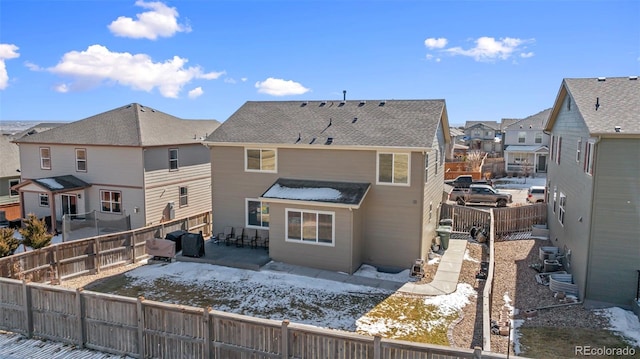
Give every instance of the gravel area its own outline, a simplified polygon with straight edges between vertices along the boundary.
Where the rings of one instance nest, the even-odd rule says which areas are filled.
[[[146,260],[132,264],[129,264],[124,266],[120,266],[101,271],[101,272],[96,274],[86,275],[81,276],[65,280],[61,282],[60,286],[73,289],[84,288],[90,284],[94,284],[99,281],[113,276],[121,274],[139,267],[146,264],[148,262]]]

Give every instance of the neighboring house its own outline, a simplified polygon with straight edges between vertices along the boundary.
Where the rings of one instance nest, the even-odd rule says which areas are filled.
[[[19,196],[17,192],[11,189],[11,187],[17,185],[20,180],[20,173],[19,150],[17,145],[11,142],[12,138],[8,136],[2,135],[0,138],[0,211],[4,210],[6,213],[8,208],[12,207],[19,203]],[[6,218],[13,219],[9,216],[8,214]]]
[[[547,109],[536,114],[508,125],[504,128],[503,137],[505,168],[507,173],[524,173],[528,174],[539,173],[546,173],[548,164],[550,136],[543,131],[552,109]]]
[[[274,260],[312,267],[352,273],[364,263],[391,268],[408,268],[419,258],[425,258],[435,237],[443,188],[444,151],[450,140],[445,100],[392,100],[388,101],[317,101],[247,102],[215,131],[205,142],[211,149],[213,185],[212,194],[214,232],[221,232],[227,226],[243,226],[248,228],[269,230],[269,254]]]
[[[464,129],[466,143],[469,147],[469,151],[477,150],[496,155],[500,155],[502,152],[500,125],[495,121],[466,121]]]
[[[640,145],[640,80],[635,77],[564,79],[561,85],[545,129],[551,136],[551,148],[547,179],[550,241],[565,253],[565,267],[572,275],[579,288],[580,298],[590,305],[605,303],[628,307],[635,298],[640,266]]]
[[[116,220],[129,215],[132,229],[210,210],[211,170],[209,159],[209,150],[200,143],[217,128],[219,122],[212,120],[183,120],[148,107],[133,103],[85,119],[14,140],[19,145],[22,182],[13,188],[19,191],[22,204],[22,216],[33,213],[40,217],[51,216],[55,228],[64,214],[73,215],[96,211],[104,218]]]
[[[459,157],[464,157],[466,154],[469,148],[465,143],[465,134],[461,128],[450,127],[449,131],[450,131],[451,142],[448,144],[446,154],[446,161],[452,161]]]

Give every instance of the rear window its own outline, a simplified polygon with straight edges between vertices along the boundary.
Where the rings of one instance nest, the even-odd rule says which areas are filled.
[[[544,194],[544,189],[530,189],[530,193],[539,194]]]

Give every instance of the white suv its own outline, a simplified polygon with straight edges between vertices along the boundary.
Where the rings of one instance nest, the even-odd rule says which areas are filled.
[[[543,186],[532,186],[528,189],[527,198],[527,202],[531,203],[544,202],[545,202],[545,196],[546,188]]]

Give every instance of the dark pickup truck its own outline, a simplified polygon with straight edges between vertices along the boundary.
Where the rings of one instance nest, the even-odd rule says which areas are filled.
[[[491,185],[491,183],[485,180],[473,180],[473,177],[470,175],[461,175],[452,180],[447,180],[446,179],[445,184],[450,185],[457,188],[468,188],[472,184],[480,184]]]
[[[477,184],[473,184],[466,188],[456,188],[449,194],[449,200],[454,201],[460,205],[465,205],[468,203],[492,203],[496,205],[496,207],[505,207],[508,203],[512,203],[512,194],[500,192],[488,185]]]

